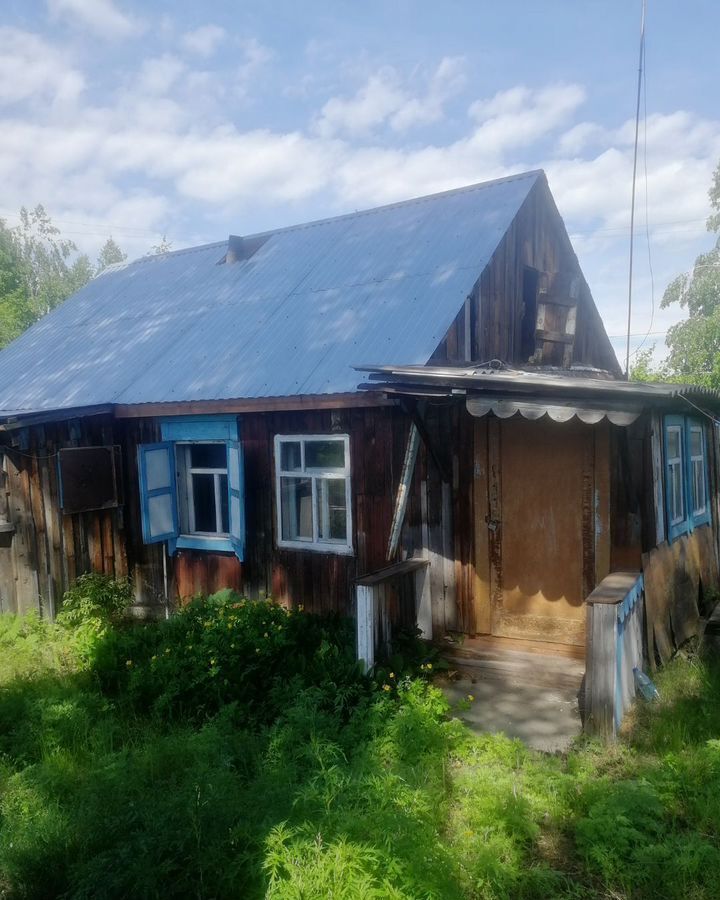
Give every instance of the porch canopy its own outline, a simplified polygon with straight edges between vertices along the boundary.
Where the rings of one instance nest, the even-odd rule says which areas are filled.
[[[545,416],[557,422],[566,422],[574,418],[588,424],[595,424],[606,418],[613,424],[623,426],[631,425],[645,410],[662,408],[675,409],[682,406],[710,416],[720,411],[720,392],[699,386],[670,383],[644,383],[615,380],[608,372],[579,366],[568,369],[541,367],[525,370],[512,368],[496,360],[474,366],[440,367],[418,365],[400,366],[362,366],[357,369],[369,373],[370,382],[359,386],[363,390],[383,391],[386,395],[421,399],[444,398],[464,398],[468,413],[478,417],[491,413],[500,418],[508,418],[517,414],[529,420],[536,420]]]

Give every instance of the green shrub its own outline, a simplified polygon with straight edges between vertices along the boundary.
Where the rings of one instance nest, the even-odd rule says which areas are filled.
[[[108,695],[124,695],[138,712],[152,712],[166,719],[186,717],[201,721],[232,702],[241,709],[248,721],[265,722],[273,721],[292,697],[307,686],[316,686],[321,692],[318,702],[343,717],[370,690],[370,680],[362,675],[355,657],[352,624],[338,617],[321,617],[286,609],[270,601],[248,601],[228,590],[205,599],[197,598],[165,622],[110,629],[94,647],[91,668]]]

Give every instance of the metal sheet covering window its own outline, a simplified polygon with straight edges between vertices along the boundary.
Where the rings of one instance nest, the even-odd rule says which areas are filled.
[[[276,502],[278,546],[345,554],[352,553],[350,469],[349,439],[347,435],[276,435],[275,440]]]

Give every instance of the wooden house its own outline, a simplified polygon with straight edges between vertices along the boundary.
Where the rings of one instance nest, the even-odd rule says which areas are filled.
[[[529,642],[603,661],[597,671],[588,663],[589,714],[601,730],[612,730],[631,691],[631,663],[665,657],[696,625],[699,600],[717,587],[717,436],[711,419],[720,397],[699,389],[625,383],[543,173],[531,172],[380,208],[142,259],[107,270],[0,354],[0,432],[6,502],[0,525],[0,605],[3,610],[37,609],[52,617],[67,585],[86,570],[132,578],[138,615],[163,613],[190,596],[226,587],[319,611],[335,610],[357,617],[360,652],[370,663],[395,622],[417,623],[428,639],[456,632],[502,643]]]

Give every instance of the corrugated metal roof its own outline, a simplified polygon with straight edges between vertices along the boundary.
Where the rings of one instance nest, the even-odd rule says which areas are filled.
[[[541,173],[529,173],[367,211],[274,231],[251,258],[222,266],[227,241],[148,258],[103,273],[0,353],[0,409],[42,410],[99,404],[210,400],[351,392],[357,389],[358,376],[352,365],[368,362],[426,364]]]

